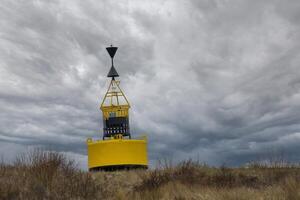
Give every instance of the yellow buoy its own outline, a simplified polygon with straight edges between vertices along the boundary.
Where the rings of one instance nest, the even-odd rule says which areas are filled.
[[[111,47],[106,48],[112,60],[112,66],[107,76],[112,78],[110,84],[102,102],[100,108],[103,114],[103,140],[99,140],[93,141],[91,138],[87,139],[88,167],[90,171],[99,170],[110,170],[136,168],[148,168],[147,149],[147,138],[145,137],[138,139],[132,139],[131,136],[129,124],[129,111],[130,105],[120,87],[120,81],[114,79],[119,76],[113,64],[113,58],[117,50],[117,47]]]
[[[118,140],[114,139],[112,140],[88,141],[88,163],[89,169],[94,170],[105,169],[109,170],[109,169],[132,168],[147,168],[148,163],[147,158],[147,148],[146,150],[147,143],[147,139],[141,139],[137,140],[133,139],[130,140],[126,139],[122,139]]]

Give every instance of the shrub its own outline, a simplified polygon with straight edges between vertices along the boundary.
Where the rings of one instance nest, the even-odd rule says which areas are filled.
[[[93,199],[97,196],[98,188],[91,175],[88,173],[80,171],[73,160],[69,160],[64,154],[50,151],[43,151],[39,149],[36,149],[20,156],[19,155],[12,166],[1,164],[0,170],[0,174],[2,174],[0,184],[1,191],[0,192],[0,199]]]

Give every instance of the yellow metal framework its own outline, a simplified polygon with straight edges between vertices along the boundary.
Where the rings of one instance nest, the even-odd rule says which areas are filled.
[[[117,81],[113,79],[112,79],[109,86],[107,91],[104,97],[100,107],[103,113],[103,119],[105,119],[109,118],[112,114],[116,116],[117,117],[128,117],[128,113],[130,106],[130,105],[126,97],[121,89],[119,85],[121,81]]]

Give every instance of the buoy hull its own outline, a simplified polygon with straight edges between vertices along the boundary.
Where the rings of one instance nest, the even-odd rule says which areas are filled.
[[[137,168],[148,168],[147,149],[147,139],[121,139],[101,140],[93,141],[89,138],[87,141],[88,165],[89,171],[108,170],[128,169]]]

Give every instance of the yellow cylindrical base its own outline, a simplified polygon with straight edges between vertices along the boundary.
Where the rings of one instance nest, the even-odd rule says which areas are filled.
[[[148,164],[147,153],[147,139],[119,139],[103,140],[93,141],[89,138],[87,141],[88,165],[89,170],[99,170],[104,169],[115,168],[139,167],[147,168]]]

